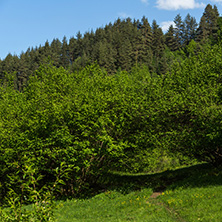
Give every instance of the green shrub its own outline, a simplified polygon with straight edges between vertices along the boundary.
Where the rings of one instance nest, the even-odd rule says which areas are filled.
[[[71,73],[63,68],[57,68],[50,65],[41,66],[30,79],[27,86],[22,93],[13,89],[12,80],[0,88],[0,185],[1,200],[4,200],[9,192],[9,187],[13,184],[14,190],[20,190],[21,183],[12,182],[16,177],[18,169],[24,169],[25,164],[23,158],[27,156],[34,168],[38,170],[38,174],[43,176],[38,183],[39,188],[52,185],[56,178],[55,170],[63,161],[69,171],[63,178],[65,185],[61,186],[60,193],[67,195],[80,195],[84,192],[90,193],[100,177],[109,170],[122,170],[134,172],[143,171],[158,171],[190,163],[194,160],[209,161],[217,164],[222,162],[221,135],[221,100],[221,46],[206,47],[202,52],[195,53],[195,42],[188,46],[189,56],[179,63],[175,61],[170,72],[163,76],[151,75],[146,67],[136,67],[129,73],[121,70],[114,75],[109,75],[96,64],[90,65],[75,73]]]

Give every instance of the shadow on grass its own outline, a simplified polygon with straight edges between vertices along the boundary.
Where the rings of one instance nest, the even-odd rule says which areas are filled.
[[[123,193],[128,193],[132,191],[139,190],[145,188],[151,188],[155,192],[161,192],[167,189],[173,189],[181,187],[185,188],[188,187],[205,187],[213,185],[213,186],[218,185],[222,185],[222,167],[213,167],[212,165],[205,163],[201,164],[195,165],[194,166],[186,167],[174,170],[168,170],[164,172],[160,173],[150,174],[124,174],[119,172],[113,173],[109,173],[103,177],[97,187],[102,187],[101,192],[107,190],[115,190],[119,191]]]

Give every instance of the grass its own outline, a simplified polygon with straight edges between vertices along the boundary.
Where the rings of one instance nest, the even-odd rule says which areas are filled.
[[[174,221],[173,219],[171,220],[168,216],[168,212],[163,206],[154,204],[148,200],[152,193],[152,189],[143,189],[142,191],[132,192],[126,195],[116,191],[108,191],[100,194],[90,199],[86,200],[76,200],[66,201],[63,207],[57,212],[58,216],[58,221],[64,222],[75,221],[83,222],[99,221],[103,222],[120,221]],[[165,219],[168,218],[168,220]]]
[[[101,183],[104,187],[102,192],[87,199],[75,199],[57,202],[62,205],[55,213],[58,222],[69,222],[73,221],[86,222],[91,222],[98,221],[105,222],[145,221],[159,222],[164,221],[168,222],[175,221],[207,221],[205,222],[213,221],[217,222],[222,221],[222,168],[215,168],[207,164],[202,164],[178,169],[150,175],[148,174],[130,175],[115,173],[107,175]]]

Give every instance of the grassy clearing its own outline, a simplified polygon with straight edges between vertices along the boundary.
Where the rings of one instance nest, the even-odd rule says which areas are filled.
[[[57,213],[58,217],[58,221],[62,222],[81,221],[87,222],[96,221],[147,221],[174,221],[173,218],[169,217],[168,213],[164,206],[158,205],[154,203],[150,198],[152,191],[151,189],[142,189],[144,190],[128,193],[130,194],[125,195],[120,192],[114,191],[107,191],[87,200],[76,200],[66,201],[63,207]]]
[[[170,190],[163,193],[159,199],[159,201],[164,202],[168,207],[168,208],[172,209],[186,221],[213,221],[217,222],[222,221],[222,186],[211,186],[204,188],[191,188],[175,190]]]
[[[113,221],[164,221],[168,222],[175,221],[213,221],[217,222],[222,220],[222,177],[221,168],[214,168],[207,164],[203,164],[194,166],[183,168],[172,171],[168,171],[161,173],[149,175],[129,175],[111,174],[104,178],[106,189],[101,193],[87,199],[75,199],[58,202],[62,205],[56,212],[56,217],[58,222],[85,221],[102,221],[106,222]]]
[[[176,212],[183,218],[187,221],[213,221],[217,222],[222,221],[222,176],[221,169],[210,168],[210,169],[205,168],[205,169],[197,171],[178,183],[173,184],[163,193],[159,199],[159,201],[164,202],[168,207],[172,209]]]

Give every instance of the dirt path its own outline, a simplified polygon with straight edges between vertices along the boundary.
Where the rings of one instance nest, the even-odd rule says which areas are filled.
[[[159,206],[163,206],[166,210],[171,216],[171,217],[175,219],[175,221],[182,222],[188,222],[177,213],[179,212],[177,212],[172,208],[171,208],[167,205],[159,200],[160,199],[156,198],[162,194],[162,192],[153,192],[153,193],[150,197],[150,202],[151,202],[156,205]]]

